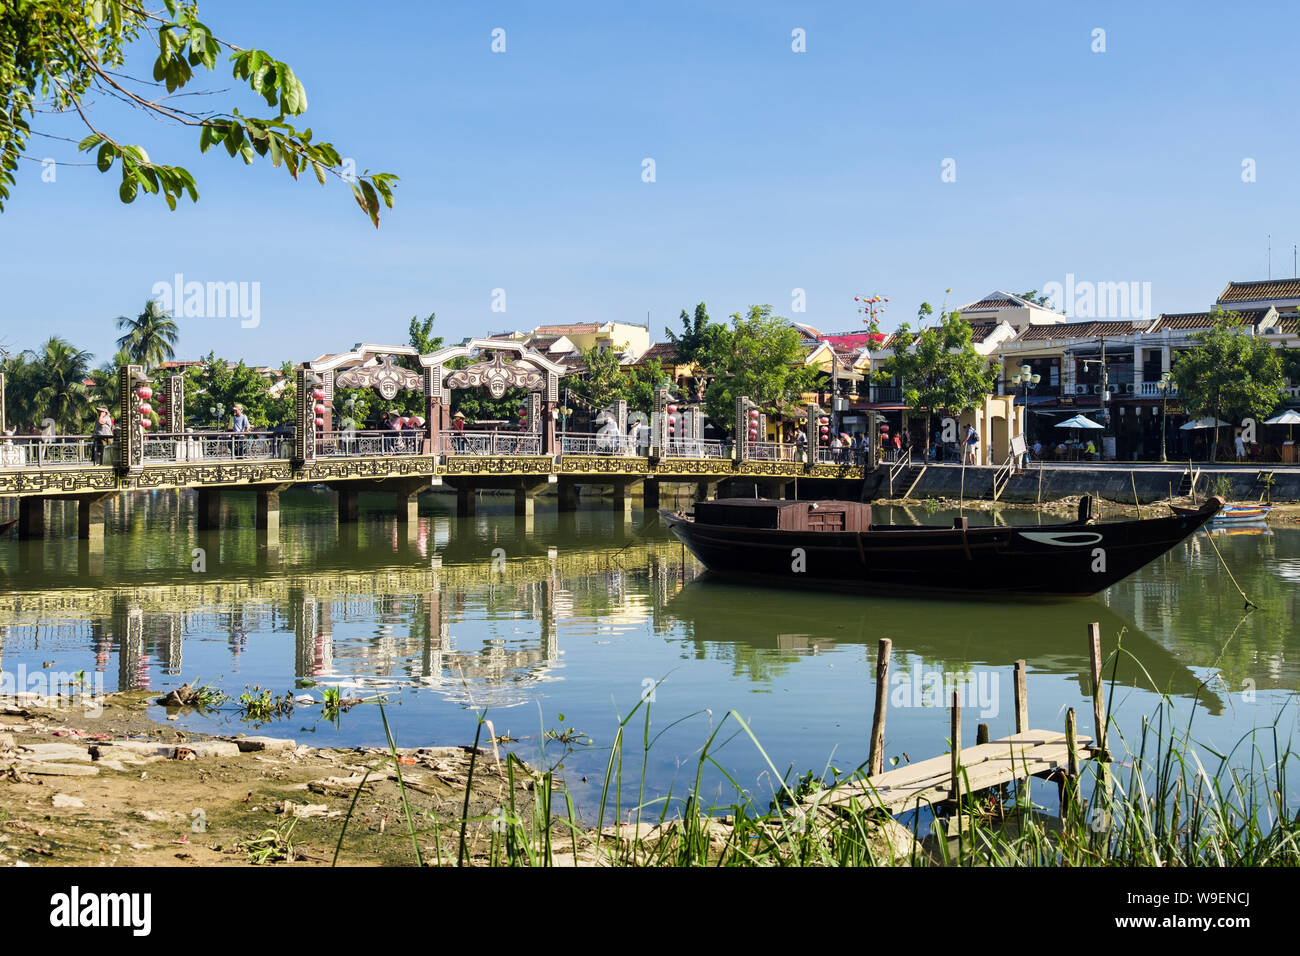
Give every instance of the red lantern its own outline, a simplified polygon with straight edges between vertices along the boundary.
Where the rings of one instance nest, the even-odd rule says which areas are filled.
[[[666,411],[670,416],[676,414],[677,408],[674,404],[670,404],[666,406]]]
[[[147,403],[141,403],[138,408],[140,414],[144,417],[149,416],[152,410],[151,406]]]
[[[148,418],[144,418],[141,422],[142,428],[148,430],[151,426],[151,422]]]
[[[323,428],[325,423],[323,417],[317,417],[315,420],[316,428]]]
[[[322,388],[318,387],[312,390],[312,396],[315,400],[320,401],[326,397],[326,391]]]
[[[137,388],[137,394],[140,399],[147,401],[151,398],[153,393],[151,388],[147,385],[143,385]]]
[[[751,420],[757,420],[759,416],[759,411],[756,409],[751,409],[749,412],[749,416]]]

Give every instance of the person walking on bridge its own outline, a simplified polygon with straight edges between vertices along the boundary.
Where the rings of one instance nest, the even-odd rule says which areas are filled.
[[[93,436],[92,461],[94,465],[102,465],[105,445],[112,439],[114,430],[114,421],[106,406],[100,405],[97,409],[98,413]]]

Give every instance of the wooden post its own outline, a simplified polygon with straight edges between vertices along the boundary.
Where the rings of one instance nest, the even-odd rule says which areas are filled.
[[[1015,718],[1015,732],[1019,734],[1029,730],[1027,695],[1027,682],[1026,678],[1027,664],[1025,659],[1015,661],[1013,679]]]
[[[977,727],[977,734],[976,745],[982,745],[989,743],[990,737],[990,729],[988,723],[979,723]]]
[[[956,803],[960,797],[960,777],[959,779],[961,743],[961,713],[960,690],[954,690],[952,701],[952,751],[951,760],[952,798]]]
[[[1131,480],[1135,503],[1135,508],[1137,509],[1139,520],[1141,517],[1141,508],[1136,487],[1135,478],[1135,471],[1131,469],[1130,474]]]
[[[884,638],[879,640],[876,668],[876,677],[875,700],[869,756],[869,776],[883,772],[883,747],[887,705],[890,661],[892,649],[892,640]]]
[[[1106,732],[1107,719],[1105,711],[1104,690],[1102,682],[1102,661],[1100,643],[1100,627],[1098,622],[1089,623],[1089,646],[1095,730],[1095,746],[1097,750],[1097,760],[1107,761]]]
[[[1060,814],[1063,820],[1066,816],[1068,805],[1078,803],[1078,787],[1080,768],[1077,740],[1076,717],[1074,708],[1068,708],[1065,725],[1068,756],[1067,772],[1061,792],[1061,803]]]

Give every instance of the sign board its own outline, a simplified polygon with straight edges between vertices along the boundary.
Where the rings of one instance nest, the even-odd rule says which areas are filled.
[[[1010,448],[1012,456],[1020,456],[1025,454],[1026,450],[1026,443],[1023,435],[1016,435],[1011,438]]]

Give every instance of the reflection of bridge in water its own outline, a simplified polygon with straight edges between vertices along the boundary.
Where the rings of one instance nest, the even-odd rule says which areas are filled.
[[[148,687],[153,665],[166,675],[182,676],[184,640],[224,635],[232,657],[245,652],[253,634],[292,630],[295,678],[351,687],[430,686],[463,703],[499,707],[522,701],[521,686],[549,679],[560,658],[558,627],[565,621],[599,616],[602,630],[641,626],[696,570],[672,561],[681,553],[678,544],[660,541],[561,553],[554,550],[502,561],[495,567],[465,552],[459,564],[441,558],[416,566],[398,564],[356,570],[321,568],[310,571],[286,570],[176,581],[156,572],[132,575],[132,583],[51,588],[21,581],[0,595],[0,658],[51,646],[94,648],[96,670],[107,670],[116,654],[119,689]],[[460,627],[472,606],[484,610],[488,635],[470,640]],[[650,591],[626,586],[632,575],[647,577]],[[517,634],[498,633],[518,621]],[[370,626],[367,638],[348,632]]]

